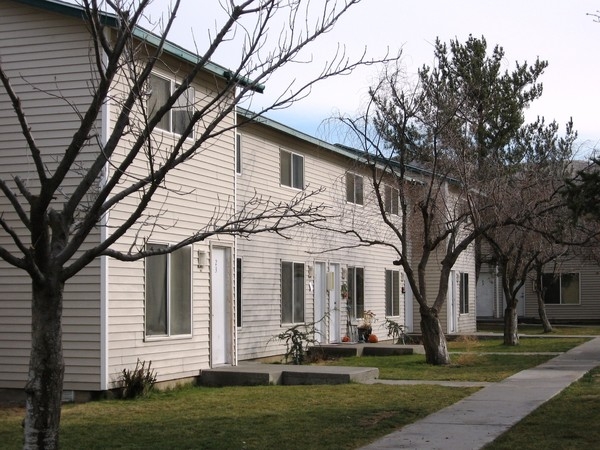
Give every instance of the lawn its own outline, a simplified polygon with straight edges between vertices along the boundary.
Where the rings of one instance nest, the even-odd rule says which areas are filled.
[[[450,352],[462,352],[469,351],[478,352],[521,353],[561,353],[566,351],[589,340],[589,338],[558,337],[549,339],[544,339],[537,337],[528,338],[526,337],[520,337],[518,346],[504,346],[502,338],[471,340],[473,339],[460,339],[456,341],[448,342],[448,348]]]
[[[387,434],[404,425],[413,422],[474,392],[476,388],[451,388],[439,386],[395,386],[350,384],[333,386],[284,386],[205,388],[189,387],[173,391],[154,394],[148,399],[124,401],[103,401],[64,406],[61,427],[61,449],[182,449],[215,448],[240,449],[303,449],[312,448],[345,449],[356,448]],[[0,448],[21,448],[21,432],[22,409],[0,409]]]
[[[465,356],[456,355],[452,356],[453,363],[448,366],[433,366],[426,363],[424,355],[418,355],[404,356],[381,356],[347,357],[327,362],[324,364],[364,367],[378,367],[380,379],[430,380],[465,381],[475,381],[494,382],[499,381],[519,371],[536,366],[550,359],[552,355],[521,355],[469,354]]]
[[[502,339],[462,340],[448,343],[450,352],[468,352],[459,354],[451,354],[452,364],[448,366],[433,366],[426,363],[424,355],[417,354],[406,356],[380,356],[346,357],[327,362],[323,364],[365,367],[378,367],[382,379],[470,381],[497,382],[515,373],[538,365],[552,358],[556,353],[566,351],[586,341],[586,338],[561,338],[543,339],[539,338],[521,339],[519,346],[509,347],[502,345]],[[547,353],[545,354],[529,354],[531,353]]]
[[[600,441],[600,377],[600,368],[596,368],[560,394],[536,410],[489,445],[484,448],[488,450],[510,450],[520,448],[531,450],[562,449],[567,450],[587,449],[598,448]]]
[[[541,324],[518,324],[518,330],[519,334],[543,335],[547,336],[562,335],[585,336],[596,336],[600,335],[600,326],[584,326],[562,325],[553,326],[553,331],[548,334],[543,334],[543,329]],[[482,332],[487,332],[502,333],[504,324],[500,323],[478,323],[477,327],[477,331]]]

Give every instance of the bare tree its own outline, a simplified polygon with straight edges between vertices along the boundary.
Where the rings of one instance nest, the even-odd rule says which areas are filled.
[[[559,193],[570,167],[573,154],[573,145],[577,135],[571,122],[567,124],[565,136],[558,137],[558,125],[554,122],[547,125],[543,119],[522,127],[510,144],[507,152],[513,161],[495,165],[495,189],[487,192],[494,200],[491,208],[486,211],[487,221],[495,221],[502,225],[486,232],[485,237],[490,246],[492,255],[491,261],[498,265],[506,307],[504,313],[504,345],[518,345],[518,293],[532,274],[540,270],[547,264],[563,256],[569,247],[559,242],[574,239],[575,228],[570,225],[569,217],[563,198]],[[550,326],[546,318],[545,327]]]
[[[20,73],[0,60],[1,100],[11,103],[22,138],[21,145],[35,166],[35,177],[27,179],[2,173],[0,189],[11,210],[0,215],[2,231],[12,244],[0,246],[0,258],[30,275],[32,290],[32,340],[24,426],[25,448],[57,448],[64,369],[61,323],[64,285],[99,256],[108,256],[125,261],[134,261],[154,255],[165,254],[216,235],[244,236],[264,232],[282,232],[291,227],[324,219],[323,206],[310,203],[313,192],[302,192],[285,203],[258,196],[237,211],[232,198],[223,198],[209,222],[198,224],[196,231],[165,248],[147,245],[154,231],[175,225],[163,219],[168,211],[168,196],[192,194],[173,182],[174,173],[199,156],[219,152],[218,143],[238,126],[233,119],[236,105],[261,90],[272,74],[287,64],[306,61],[300,52],[330,30],[358,0],[324,1],[314,10],[307,1],[250,0],[222,2],[228,14],[223,24],[215,29],[208,46],[186,63],[170,69],[166,37],[173,24],[181,1],[174,1],[159,34],[150,34],[139,28],[150,0],[123,2],[82,0],[78,22],[89,32],[89,95],[83,102],[69,97],[67,86],[58,82],[54,88],[36,86],[35,80],[14,84]],[[61,151],[52,153],[39,144],[42,136],[29,124],[32,113],[20,97],[35,90],[71,108],[77,119],[70,123],[72,139],[63,142]],[[273,108],[282,108],[307,95],[314,83],[354,69],[358,65],[372,63],[363,57],[350,62],[342,47],[312,80],[300,85],[291,84],[268,106],[256,112],[257,116]],[[211,61],[217,50],[237,32],[244,37],[238,65],[223,71]],[[157,83],[152,71],[156,68],[178,70],[178,83],[163,96],[156,95]],[[111,219],[111,230],[97,239],[108,213],[121,204],[130,205],[128,217]],[[98,124],[108,103],[113,114],[109,135],[101,137]],[[179,128],[172,142],[160,137],[165,121],[171,121]],[[208,89],[194,91],[193,85],[203,77],[211,80]],[[277,27],[281,30],[273,47],[267,47]],[[306,20],[307,11],[319,11],[319,17]]]
[[[397,242],[382,242],[395,247],[420,310],[422,335],[428,362],[434,364],[446,364],[450,361],[439,317],[447,295],[450,273],[463,252],[478,242],[483,232],[499,225],[498,217],[488,214],[493,196],[489,195],[497,187],[494,178],[496,167],[511,163],[513,156],[509,146],[523,124],[523,110],[542,93],[537,81],[547,64],[538,60],[530,67],[527,63],[519,64],[513,72],[502,70],[504,50],[497,46],[489,53],[485,39],[470,36],[465,43],[451,41],[449,46],[436,40],[435,52],[436,64],[433,68],[425,66],[419,71],[417,84],[411,84],[403,78],[401,69],[392,68],[383,74],[381,82],[371,92],[371,101],[364,116],[358,120],[344,119],[356,137],[372,170],[372,180],[384,222],[394,231]],[[386,210],[383,186],[391,182],[400,195],[401,225],[394,224]],[[432,295],[428,290],[429,273],[440,274]]]

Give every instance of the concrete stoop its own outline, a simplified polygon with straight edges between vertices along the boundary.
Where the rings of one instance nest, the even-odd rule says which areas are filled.
[[[350,343],[346,344],[323,344],[309,348],[309,357],[331,357],[335,358],[339,357],[364,356],[396,356],[401,355],[424,354],[424,350],[422,345],[404,345],[379,343],[375,344],[365,343]]]
[[[305,385],[359,383],[371,382],[379,377],[379,372],[377,368],[330,366],[315,366],[272,364],[242,364],[238,366],[226,366],[204,370],[200,373],[199,384],[212,387],[270,385]]]

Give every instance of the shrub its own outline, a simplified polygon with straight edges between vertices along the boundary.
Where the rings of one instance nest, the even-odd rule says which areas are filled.
[[[124,399],[132,399],[140,397],[145,397],[153,388],[156,382],[156,372],[151,367],[151,360],[146,367],[146,361],[142,362],[138,359],[135,367],[133,370],[127,369],[123,369],[119,378],[120,393],[120,397]]]

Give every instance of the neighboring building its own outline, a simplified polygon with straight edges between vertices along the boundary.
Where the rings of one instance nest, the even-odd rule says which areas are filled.
[[[589,259],[576,257],[557,264],[552,263],[548,265],[548,271],[544,274],[543,282],[547,283],[548,289],[544,298],[546,314],[551,323],[600,323],[600,302],[598,296],[600,289],[600,265]],[[477,320],[503,319],[505,305],[500,286],[501,281],[491,265],[484,265],[478,281],[477,290]],[[540,321],[537,300],[537,295],[534,290],[533,273],[519,292],[518,305],[518,314],[519,320],[530,322],[536,322]]]
[[[168,202],[169,208],[152,232],[137,236],[134,228],[118,244],[123,250],[137,238],[149,238],[148,245],[160,246],[179,241],[210,221],[217,208],[241,209],[255,194],[279,203],[301,193],[304,188],[317,191],[309,201],[327,206],[324,214],[333,216],[320,228],[304,226],[283,232],[287,239],[269,232],[241,240],[223,236],[185,247],[169,255],[129,263],[102,257],[68,282],[64,294],[63,339],[66,367],[64,388],[68,393],[110,390],[123,368],[133,368],[137,360],[151,361],[160,382],[196,377],[203,368],[283,354],[285,346],[272,338],[294,324],[315,322],[320,342],[338,342],[355,327],[364,310],[376,313],[374,333],[385,339],[384,317],[391,317],[411,330],[418,329],[419,316],[401,270],[392,264],[397,256],[388,246],[356,247],[352,238],[327,229],[351,227],[378,239],[393,239],[375,207],[366,166],[357,161],[356,153],[324,142],[267,119],[252,120],[234,132],[234,123],[247,121],[248,113],[241,110],[238,118],[233,113],[220,125],[224,131],[208,153],[195,158],[178,171],[178,190],[193,195],[158,193],[151,207],[158,211]],[[30,0],[5,0],[0,3],[0,57],[28,111],[30,123],[47,155],[62,153],[80,119],[72,107],[84,106],[90,97],[90,37],[79,7],[56,1]],[[26,274],[0,261],[0,389],[22,389],[27,377],[30,341],[30,280]],[[449,332],[475,330],[474,260],[469,251],[457,263],[450,289],[450,314],[441,311]],[[25,178],[34,170],[5,92],[0,92],[0,140],[3,146],[0,167],[1,174]],[[194,62],[195,55],[168,43],[151,80],[148,103],[151,110],[152,96],[176,86],[178,74]],[[197,102],[209,101],[216,83],[226,80],[228,71],[212,63],[195,81],[188,94]],[[100,242],[131,213],[132,203],[123,203],[113,208],[91,241]],[[107,104],[96,128],[101,139],[108,135],[118,112],[119,79],[113,88],[115,104]],[[158,130],[160,145],[171,145],[178,136],[180,121],[170,118]],[[397,192],[390,185],[385,194],[390,216],[397,217]],[[10,222],[10,205],[0,196],[0,209]],[[58,89],[69,103],[51,94]],[[99,150],[91,145],[90,156]],[[139,38],[151,39],[140,31]],[[434,269],[430,276],[437,281]]]

